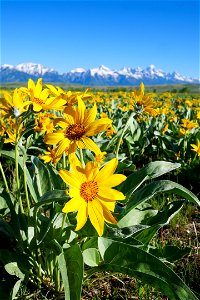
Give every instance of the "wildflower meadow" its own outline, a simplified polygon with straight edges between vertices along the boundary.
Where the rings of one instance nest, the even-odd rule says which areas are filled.
[[[0,299],[63,299],[67,300],[100,299],[94,296],[88,299],[82,290],[96,275],[120,274],[139,280],[143,286],[149,285],[160,293],[158,298],[152,296],[131,298],[111,295],[101,299],[150,299],[197,300],[199,295],[197,290],[188,284],[174,268],[178,260],[189,256],[194,249],[198,252],[199,247],[197,234],[195,244],[178,246],[163,240],[163,230],[189,207],[198,214],[200,173],[200,100],[197,94],[166,92],[162,93],[146,92],[143,82],[133,90],[101,91],[86,89],[82,91],[70,91],[55,85],[43,83],[41,78],[36,82],[29,78],[26,87],[0,91],[0,240]],[[44,290],[43,298],[33,293],[39,290]],[[161,234],[161,245],[154,238]],[[133,287],[129,297],[136,295]],[[193,227],[197,229],[196,218],[193,222]]]

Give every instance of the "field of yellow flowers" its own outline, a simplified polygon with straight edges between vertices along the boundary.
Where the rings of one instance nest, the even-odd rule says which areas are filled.
[[[11,91],[5,90],[0,91],[0,217],[0,268],[1,272],[0,299],[28,299],[27,291],[44,288],[48,291],[52,291],[64,299],[77,300],[81,298],[83,283],[97,272],[119,272],[136,278],[154,287],[170,299],[197,299],[197,291],[192,291],[170,267],[175,261],[190,253],[191,249],[161,244],[163,249],[158,249],[152,242],[154,237],[189,202],[195,207],[199,206],[200,184],[200,97],[186,94],[162,93],[146,93],[144,84],[132,91],[105,92],[88,89],[84,91],[66,91],[60,87],[49,84],[44,84],[41,77],[36,83],[30,78],[26,87],[17,88]],[[152,202],[165,193],[168,204],[158,209],[152,206]],[[34,299],[51,299],[47,297]]]

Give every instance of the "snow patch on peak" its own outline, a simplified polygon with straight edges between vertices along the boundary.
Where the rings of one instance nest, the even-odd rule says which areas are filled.
[[[32,62],[28,63],[19,64],[14,68],[17,69],[19,71],[20,71],[33,75],[37,75],[35,74],[43,76],[45,73],[50,72],[55,72],[54,69],[50,68],[43,67],[43,65],[42,64],[30,63]]]
[[[116,76],[115,72],[111,70],[107,67],[103,65],[102,65],[98,68],[96,68],[90,69],[91,76],[99,75],[100,76],[104,76],[102,77],[110,75],[112,76]]]
[[[69,72],[74,73],[83,73],[87,71],[83,68],[76,68],[74,69],[73,69]]]
[[[7,69],[5,68],[10,69],[14,69],[14,66],[10,64],[3,64],[2,66],[1,64],[1,69]]]

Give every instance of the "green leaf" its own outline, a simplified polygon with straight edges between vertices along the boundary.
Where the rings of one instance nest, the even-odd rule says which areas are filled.
[[[158,177],[162,175],[180,167],[180,164],[163,161],[156,161],[150,163],[141,169],[132,173],[131,175],[127,177],[126,181],[125,181],[119,186],[119,190],[125,194],[131,195],[139,186],[147,180],[153,179]]]
[[[71,300],[70,295],[70,289],[68,275],[66,262],[65,257],[63,251],[58,257],[58,264],[61,274],[64,287],[65,296],[65,300]]]
[[[99,251],[95,248],[88,248],[83,251],[83,259],[85,264],[92,267],[98,266],[101,260],[101,259]]]
[[[60,190],[54,189],[56,190],[49,191],[44,194],[39,200],[39,202],[45,201],[48,200],[53,200],[53,199],[55,200],[63,198],[61,199],[66,200],[70,199],[69,198],[69,197],[65,192],[64,190]]]
[[[10,299],[12,300],[17,299],[15,298],[19,290],[21,284],[23,280],[21,279],[19,279],[15,284],[11,292]]]
[[[127,227],[129,226],[140,225],[143,220],[152,216],[154,216],[156,215],[158,211],[151,208],[146,209],[142,210],[135,208],[134,208],[128,212],[124,214],[123,212],[121,215],[121,219],[119,220],[117,225],[121,228]]]
[[[64,255],[65,259],[66,269],[64,267],[63,273],[61,270],[62,278],[66,281],[66,285],[65,298],[67,300],[80,300],[82,287],[83,276],[84,272],[83,267],[83,258],[82,253],[78,244],[76,244],[65,250]],[[64,262],[63,258],[62,257],[62,263]],[[67,272],[66,274],[66,270],[67,268]]]
[[[160,193],[174,193],[183,197],[193,203],[196,204],[200,205],[200,202],[196,196],[191,192],[180,184],[167,180],[159,180],[161,181],[156,181],[149,184],[145,186],[136,192],[135,193],[135,194],[130,197],[125,208],[124,213],[127,212],[136,207],[141,203],[143,203],[156,195]]]
[[[40,197],[46,193],[46,192],[51,190],[51,185],[50,176],[48,170],[44,164],[36,157],[32,157],[32,161],[34,168],[33,183],[35,187],[35,189]]]
[[[37,202],[37,196],[35,191],[33,185],[32,179],[28,170],[26,166],[24,166],[22,157],[19,157],[18,159],[19,165],[22,171],[25,172],[26,172],[26,178],[28,187],[32,197],[35,202]],[[2,150],[1,152],[2,156],[13,159],[14,161],[15,159],[15,155],[14,151],[10,151]]]
[[[59,190],[62,186],[63,183],[61,178],[58,174],[57,170],[52,167],[52,166],[48,164],[44,166],[47,168],[47,169],[49,173],[51,182],[53,186],[53,189],[57,189]]]
[[[9,262],[11,263],[7,263],[4,267],[7,272],[11,275],[14,275],[23,280],[25,276],[24,272],[23,274],[22,272],[18,266],[18,263],[16,262]]]
[[[182,249],[176,246],[171,245],[167,245],[163,247],[165,248],[156,249],[158,248],[151,248],[149,249],[149,253],[150,253],[158,258],[163,258],[168,261],[171,262],[173,262],[180,259],[186,255],[189,255],[190,251],[191,253],[191,248],[189,247],[182,248]]]
[[[144,248],[146,248],[151,240],[157,232],[162,226],[159,223],[158,225],[154,225],[150,227],[143,230],[142,231],[135,234],[134,233],[134,238],[138,240],[139,241],[144,244]]]
[[[192,292],[184,283],[170,268],[157,258],[141,249],[133,246],[110,240],[110,246],[106,238],[100,238],[104,239],[107,245],[106,249],[104,253],[104,265],[94,268],[93,272],[97,271],[107,271],[118,272],[126,274],[135,277],[139,279],[145,283],[149,284],[159,290],[171,300],[197,300],[197,298]]]

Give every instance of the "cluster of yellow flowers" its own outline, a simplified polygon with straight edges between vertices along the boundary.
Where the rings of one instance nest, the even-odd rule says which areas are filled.
[[[28,112],[29,106],[31,111],[36,115],[34,131],[45,133],[44,142],[54,148],[49,148],[43,157],[43,161],[56,164],[60,159],[64,152],[68,157],[71,171],[61,169],[58,173],[66,184],[70,187],[69,192],[71,200],[67,202],[63,209],[64,213],[78,211],[77,216],[77,225],[76,230],[80,230],[86,222],[88,217],[100,236],[104,233],[104,221],[115,224],[117,221],[111,213],[114,211],[116,200],[124,200],[125,196],[120,192],[112,188],[125,180],[126,176],[114,173],[119,162],[114,158],[101,168],[101,163],[106,153],[101,151],[91,137],[101,132],[108,130],[108,135],[112,134],[112,120],[105,116],[96,121],[97,109],[96,102],[90,109],[86,109],[85,100],[93,97],[87,91],[83,93],[79,92],[66,92],[59,87],[55,88],[54,86],[48,84],[43,88],[41,77],[36,84],[30,78],[28,82],[28,88],[22,87],[14,90],[13,94],[5,91],[2,92],[3,96],[0,106],[4,122],[1,132],[2,137],[5,131],[9,137],[5,139],[5,142],[10,142],[16,145],[19,140],[24,124],[23,113]],[[96,161],[90,161],[85,165],[84,161],[79,161],[76,155],[76,149],[88,149],[95,153]],[[46,110],[57,111],[60,113],[58,116]]]

